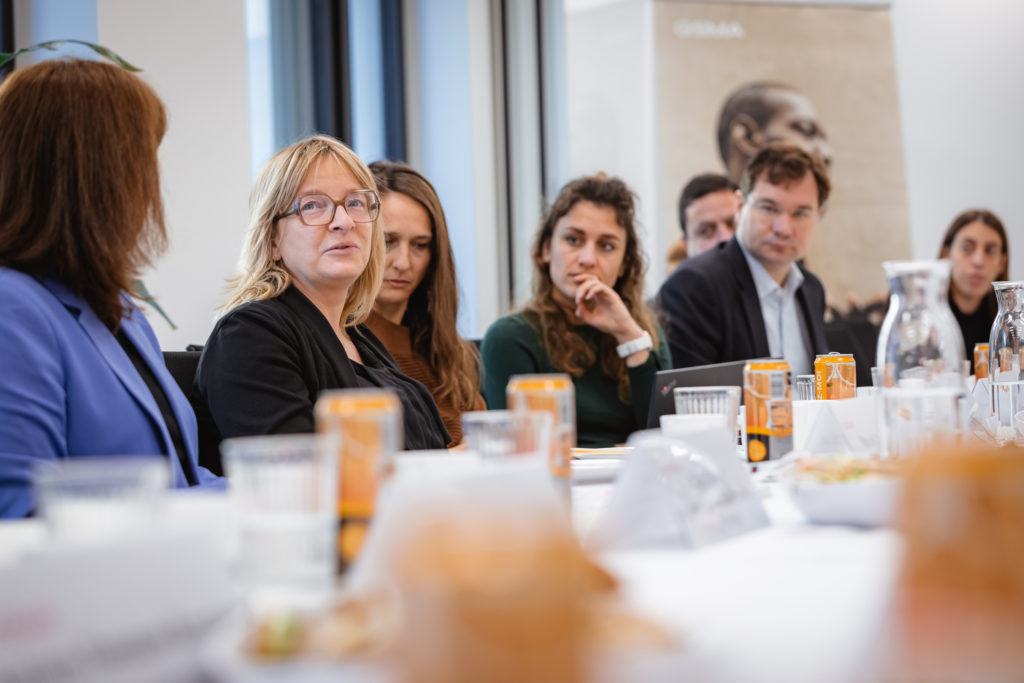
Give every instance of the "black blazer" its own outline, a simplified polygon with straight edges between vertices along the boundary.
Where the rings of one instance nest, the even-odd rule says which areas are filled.
[[[736,237],[684,262],[670,275],[659,291],[658,303],[674,364],[677,368],[765,357],[769,356],[770,352],[758,295],[753,278]],[[825,296],[821,282],[809,271],[799,265],[805,279],[795,295],[807,326],[813,362],[815,354],[828,353],[824,327]]]
[[[399,395],[403,411],[405,449],[444,449],[450,440],[431,394],[422,384],[403,375],[382,343],[363,324],[348,329],[364,364],[352,363],[324,315],[296,287],[290,287],[277,298],[251,302],[234,309],[218,321],[205,346],[196,372],[197,413],[207,411],[222,437],[286,433],[314,432],[314,404],[323,390],[377,386],[392,389]]]

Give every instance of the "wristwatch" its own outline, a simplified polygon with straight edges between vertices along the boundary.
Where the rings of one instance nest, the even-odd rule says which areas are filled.
[[[640,337],[634,339],[621,344],[617,346],[616,350],[620,358],[626,358],[631,355],[642,350],[653,348],[653,343],[650,334],[644,331]]]

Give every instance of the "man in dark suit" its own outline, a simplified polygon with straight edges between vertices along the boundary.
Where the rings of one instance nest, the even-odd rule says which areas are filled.
[[[814,355],[827,352],[824,328],[825,295],[821,282],[798,262],[806,255],[831,187],[823,161],[789,143],[774,143],[761,150],[751,161],[742,178],[736,236],[679,266],[662,286],[658,298],[675,367],[684,367],[762,357],[782,357],[791,363],[794,374],[812,373]]]

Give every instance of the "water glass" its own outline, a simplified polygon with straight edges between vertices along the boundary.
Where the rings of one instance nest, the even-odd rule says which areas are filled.
[[[815,375],[811,374],[805,375],[797,375],[795,387],[796,391],[795,400],[815,400]]]
[[[484,459],[527,458],[536,458],[541,462],[547,463],[556,445],[553,436],[553,416],[547,411],[522,411],[494,410],[467,412],[462,415],[463,433],[467,447]]]
[[[230,492],[239,533],[238,574],[252,610],[258,612],[319,609],[330,603],[337,563],[336,549],[338,474],[338,438],[320,435],[286,435],[239,438],[225,441],[222,445],[226,472],[231,482]]]
[[[676,413],[680,415],[711,414],[723,415],[725,419],[725,427],[732,436],[736,433],[737,418],[741,392],[740,388],[736,386],[709,386],[707,387],[677,387],[673,391]]]
[[[955,440],[966,431],[967,418],[969,411],[966,391],[961,388],[950,387],[944,388],[928,387],[914,380],[903,380],[899,387],[886,389],[882,393],[881,409],[884,419],[885,436],[888,446],[887,456],[894,457],[913,455],[924,444],[936,439]]]
[[[708,387],[676,387],[673,392],[677,414],[662,416],[662,430],[667,435],[696,443],[705,444],[710,448],[726,448],[735,446],[737,431],[737,420],[740,397],[740,388],[735,386],[712,386]],[[706,443],[702,434],[711,431],[712,441]],[[712,436],[716,433],[723,434],[720,441]],[[721,446],[713,446],[712,442],[716,444],[720,442]]]
[[[40,516],[45,520],[53,538],[59,542],[89,544],[106,542],[127,536],[151,533],[158,520],[158,511],[162,495],[169,486],[169,467],[166,459],[161,457],[123,456],[79,456],[41,465],[35,470],[34,484]]]

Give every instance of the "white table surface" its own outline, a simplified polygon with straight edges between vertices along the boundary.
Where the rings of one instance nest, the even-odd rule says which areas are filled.
[[[623,599],[635,612],[658,621],[680,638],[681,650],[668,654],[652,654],[599,663],[598,681],[653,681],[686,679],[704,681],[877,681],[886,612],[899,557],[900,541],[894,532],[808,525],[794,507],[784,489],[770,485],[761,489],[774,526],[693,551],[678,549],[631,551],[599,558],[620,580]],[[178,529],[229,525],[226,496],[179,493],[168,496],[168,512]],[[0,564],[12,562],[46,543],[45,527],[37,520],[0,523]],[[346,680],[379,680],[379,674],[356,665],[312,665],[289,670],[289,680],[334,681],[340,673],[352,674]],[[609,483],[574,486],[575,523],[585,531],[608,494]],[[213,668],[224,681],[280,680],[282,669],[226,665],[233,658],[220,651],[220,660]]]

